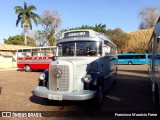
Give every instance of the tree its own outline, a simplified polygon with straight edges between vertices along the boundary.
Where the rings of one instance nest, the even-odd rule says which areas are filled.
[[[25,38],[21,35],[17,35],[15,36],[11,36],[7,39],[4,39],[4,43],[7,44],[20,45],[24,45],[24,41],[23,43],[24,39]],[[30,46],[36,46],[35,42],[32,38],[28,37],[27,45],[28,44]]]
[[[38,35],[37,38],[41,38],[38,40],[41,40],[42,36],[44,41],[45,39],[45,42],[43,41],[41,46],[44,46],[44,44],[48,44],[49,46],[51,45],[55,45],[56,41],[57,37],[56,39],[56,35],[58,32],[58,30],[62,22],[59,14],[58,11],[54,11],[52,12],[48,10],[45,10],[42,15],[41,18],[40,24],[43,26],[44,30],[39,31],[38,30],[36,35]]]
[[[106,25],[104,24],[99,23],[101,24],[96,25],[98,24],[94,25],[96,26],[83,25],[81,27],[71,28],[68,30],[72,30],[85,29],[91,29],[97,32],[106,34],[107,33],[106,30]],[[67,31],[66,29],[65,31]]]
[[[127,49],[128,42],[130,38],[127,34],[128,33],[123,32],[120,28],[115,28],[117,29],[111,30],[112,29],[107,30],[107,32],[109,39],[111,39],[112,42],[117,45],[118,51],[118,53],[126,52],[126,47]]]
[[[146,29],[148,27],[146,25],[142,20],[139,26],[139,29]]]
[[[139,11],[138,16],[141,20],[139,27],[139,29],[146,29],[154,27],[158,19],[160,12],[160,8],[158,7],[146,7],[144,8],[143,8]]]
[[[28,7],[26,2],[24,2],[24,8],[23,8],[20,6],[15,6],[15,7],[14,9],[16,14],[18,14],[18,17],[16,21],[16,26],[18,26],[18,25],[21,21],[21,27],[24,28],[25,37],[24,44],[27,45],[27,36],[28,26],[32,31],[32,21],[31,23],[32,19],[37,26],[38,24],[38,20],[40,20],[40,19],[39,15],[31,11],[36,10],[36,7],[33,5],[29,6]]]
[[[104,23],[102,26],[101,22],[98,26],[96,23],[94,30],[98,32],[106,34],[106,25]]]
[[[47,39],[46,36],[45,31],[41,30],[37,30],[34,34],[34,38],[36,42],[37,46],[43,47],[44,46],[48,46],[49,45],[48,40],[45,39]]]

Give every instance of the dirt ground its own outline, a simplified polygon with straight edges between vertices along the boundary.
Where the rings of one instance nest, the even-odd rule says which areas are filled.
[[[151,84],[150,80],[148,76],[147,66],[145,65],[119,65],[119,69],[118,74],[116,81],[116,82],[108,92],[106,92],[102,107],[94,112],[92,113],[98,113],[98,118],[101,119],[101,115],[107,117],[103,114],[112,114],[115,112],[125,113],[126,112],[153,112],[157,110],[157,107],[153,104],[152,99]],[[32,90],[36,87],[38,83],[37,79],[40,73],[41,72],[25,72],[21,70],[6,70],[4,71],[0,71],[0,85],[1,89],[0,100],[0,111],[49,111],[47,112],[56,111],[60,112],[63,111],[72,111],[77,112],[82,111],[88,113],[93,111],[91,109],[86,107],[85,104],[87,103],[78,101],[78,102],[73,101],[53,102],[49,104],[48,104],[41,98],[32,95]],[[68,119],[70,118],[65,118],[63,114],[59,114],[63,116],[57,119]],[[95,115],[94,117],[91,119],[95,119]]]

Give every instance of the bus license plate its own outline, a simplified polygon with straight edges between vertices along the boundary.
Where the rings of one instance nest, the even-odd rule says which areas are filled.
[[[48,99],[53,100],[57,100],[62,101],[62,95],[50,94],[48,94]]]

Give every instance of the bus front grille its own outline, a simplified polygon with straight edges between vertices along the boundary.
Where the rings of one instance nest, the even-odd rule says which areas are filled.
[[[49,75],[50,73],[49,86],[50,90],[64,92],[64,91],[68,91],[69,89],[69,84],[70,76],[69,78],[70,73],[69,70],[69,66],[65,65],[51,65],[50,68]]]

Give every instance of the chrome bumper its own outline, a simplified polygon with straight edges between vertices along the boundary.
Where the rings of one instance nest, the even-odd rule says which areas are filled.
[[[96,91],[86,90],[77,91],[73,92],[55,92],[51,91],[45,87],[41,86],[37,86],[33,91],[33,94],[40,97],[44,98],[48,98],[48,95],[51,94],[60,95],[62,96],[62,100],[86,100],[94,98],[96,95],[97,94]]]

